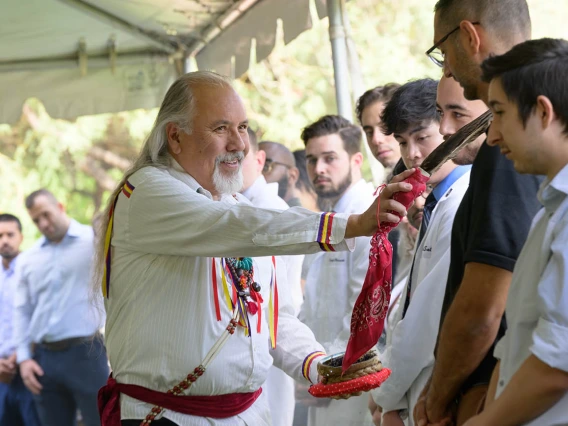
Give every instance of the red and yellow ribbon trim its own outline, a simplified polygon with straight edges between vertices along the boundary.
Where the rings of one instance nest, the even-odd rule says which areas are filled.
[[[330,242],[332,232],[333,220],[336,213],[330,212],[321,214],[317,237],[317,241],[323,251],[336,251],[333,247]]]
[[[110,285],[111,263],[111,241],[113,232],[114,220],[114,213],[120,192],[118,192],[109,211],[109,219],[105,235],[105,243],[104,247],[105,263],[103,272],[102,287],[102,293],[105,298],[109,298]],[[135,188],[132,184],[126,181],[122,188],[121,192],[128,198],[130,198]]]
[[[239,313],[238,324],[245,328],[245,334],[249,336],[251,331],[247,307],[237,295],[237,291],[226,262],[223,258],[220,259],[221,267],[217,268],[216,259],[212,257],[211,274],[214,308],[217,321],[221,321],[221,312],[220,305],[219,286],[217,274],[220,273],[223,296],[229,312],[234,312],[234,309],[238,309]],[[271,346],[274,349],[277,343],[277,335],[279,304],[279,300],[276,273],[276,259],[272,256],[272,262],[273,266],[270,287],[268,314],[269,331]],[[251,289],[251,302],[256,304],[258,308],[257,313],[257,333],[261,333],[262,309],[262,296]]]
[[[305,359],[302,365],[302,373],[305,378],[309,381],[312,382],[309,376],[309,374],[312,362],[317,358],[327,355],[325,353],[320,351],[310,353]]]

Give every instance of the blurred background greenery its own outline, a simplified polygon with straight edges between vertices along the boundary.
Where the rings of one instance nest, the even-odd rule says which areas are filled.
[[[81,117],[72,122],[51,119],[38,99],[29,99],[23,107],[20,120],[16,123],[0,124],[0,211],[19,215],[24,225],[26,248],[40,235],[27,216],[23,203],[25,196],[39,187],[49,188],[65,204],[70,215],[83,223],[89,223],[95,214],[101,210],[115,182],[134,157],[151,127],[157,110],[141,110]],[[286,46],[280,38],[268,59],[251,67],[248,72],[236,81],[236,87],[246,104],[252,125],[262,138],[283,143],[292,149],[301,148],[300,133],[302,128],[322,115],[336,112],[332,64],[327,21],[314,19],[314,26]],[[433,0],[352,0],[346,4],[366,89],[392,81],[402,82],[427,76],[438,78],[441,72],[423,54],[432,44]],[[568,2],[548,2],[528,0],[533,22],[533,37],[555,37],[568,38]]]

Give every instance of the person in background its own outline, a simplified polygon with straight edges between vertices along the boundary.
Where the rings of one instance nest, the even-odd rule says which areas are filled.
[[[488,101],[494,116],[487,142],[491,146],[497,146],[503,155],[512,161],[517,172],[546,176],[537,195],[543,206],[533,221],[530,233],[515,266],[506,305],[507,333],[497,344],[495,355],[499,360],[493,373],[484,412],[466,422],[467,426],[568,425],[568,164],[568,82],[565,75],[568,65],[568,41],[557,39],[539,39],[519,44],[503,55],[490,57],[482,65],[483,81],[489,82]]]
[[[400,86],[398,83],[390,83],[383,86],[378,86],[365,92],[358,100],[356,106],[356,112],[357,118],[364,131],[367,143],[373,155],[383,166],[387,172],[386,175],[390,173],[401,157],[399,145],[392,135],[386,135],[382,132],[381,127],[382,123],[380,117],[385,106],[390,100],[393,94]]]
[[[289,208],[285,201],[278,196],[279,185],[275,183],[267,183],[262,173],[265,163],[265,152],[259,149],[256,134],[249,126],[247,130],[250,148],[242,163],[243,185],[241,192],[255,207],[285,210]],[[295,398],[294,394],[295,390],[294,380],[281,370],[273,365],[269,370],[267,379],[265,384],[271,413],[273,426],[291,426],[294,416]],[[282,293],[286,291],[293,304],[296,316],[299,311],[303,298],[301,282],[301,272],[304,255],[280,256],[287,270],[287,287],[283,287],[285,283],[280,283],[279,294],[286,296]],[[269,316],[269,311],[264,314]]]
[[[353,252],[324,252],[312,257],[306,277],[305,296],[299,318],[313,331],[316,338],[329,354],[344,351],[349,338],[352,311],[363,284],[368,268],[370,239],[366,237],[355,238],[355,246]],[[319,199],[324,200],[334,214],[343,214],[361,210],[373,203],[373,187],[362,178],[361,169],[363,158],[361,150],[361,129],[342,117],[328,114],[304,129],[301,136],[306,146],[307,170]],[[367,408],[367,396],[363,395],[345,400],[318,400],[308,395],[306,391],[299,388],[296,396],[311,405],[308,411],[308,426],[340,425],[345,426],[366,424],[372,420]]]
[[[306,156],[305,149],[292,151],[294,156],[297,169],[299,170],[299,177],[296,183],[297,197],[300,201],[300,205],[313,211],[319,211],[317,204],[317,197],[308,175],[306,167]]]
[[[94,246],[92,228],[69,218],[63,205],[45,188],[30,193],[25,202],[28,213],[43,237],[18,259],[17,271],[19,280],[18,284],[15,314],[15,338],[17,345],[17,359],[24,384],[34,395],[36,407],[43,426],[71,426],[76,424],[77,410],[81,412],[85,426],[100,426],[100,420],[97,408],[97,392],[105,383],[109,373],[106,351],[98,331],[102,324],[101,305],[98,310],[90,297],[90,287]]]
[[[20,246],[23,240],[21,221],[14,215],[4,213],[0,215],[0,255],[2,259],[2,264],[0,270],[0,425],[13,426],[41,426],[34,403],[32,394],[25,386],[19,373],[16,361],[16,346],[13,336],[15,299],[18,280],[15,272],[17,260],[20,253]]]

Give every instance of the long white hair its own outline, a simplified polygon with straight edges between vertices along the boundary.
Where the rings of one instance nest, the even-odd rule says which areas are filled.
[[[198,71],[185,74],[178,78],[169,88],[161,105],[153,127],[132,167],[126,172],[109,198],[97,231],[96,249],[94,258],[92,287],[95,294],[100,293],[105,261],[104,250],[106,232],[109,220],[109,212],[116,197],[129,177],[142,168],[149,166],[162,168],[169,167],[171,163],[171,157],[168,151],[168,140],[166,132],[167,123],[175,123],[184,131],[190,135],[192,131],[191,126],[195,110],[195,99],[192,92],[192,88],[199,86],[233,87],[228,78],[210,71]]]

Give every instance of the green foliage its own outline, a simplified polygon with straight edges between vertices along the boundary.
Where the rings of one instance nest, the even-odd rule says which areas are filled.
[[[39,101],[31,98],[24,107],[21,120],[12,126],[0,125],[0,212],[12,212],[23,220],[28,247],[38,235],[23,206],[25,196],[41,186],[50,189],[67,207],[69,215],[86,224],[103,206],[111,187],[122,174],[124,161],[133,159],[152,125],[157,110],[141,110],[79,118],[73,122],[51,119]],[[284,143],[292,149],[303,147],[299,137],[301,129],[322,115],[336,112],[333,72],[327,20],[314,19],[313,29],[302,34],[288,45],[284,45],[281,33],[273,52],[267,60],[255,65],[235,83],[245,102],[253,127],[258,128],[262,138]],[[369,88],[392,81],[403,83],[411,79],[426,77],[439,77],[441,71],[429,62],[424,53],[433,43],[433,6],[436,0],[351,0],[346,7],[351,25],[351,35],[355,43],[365,87]],[[534,37],[550,36],[568,38],[568,28],[565,24],[568,13],[568,3],[528,0],[531,10]],[[110,161],[105,155],[111,153]]]

